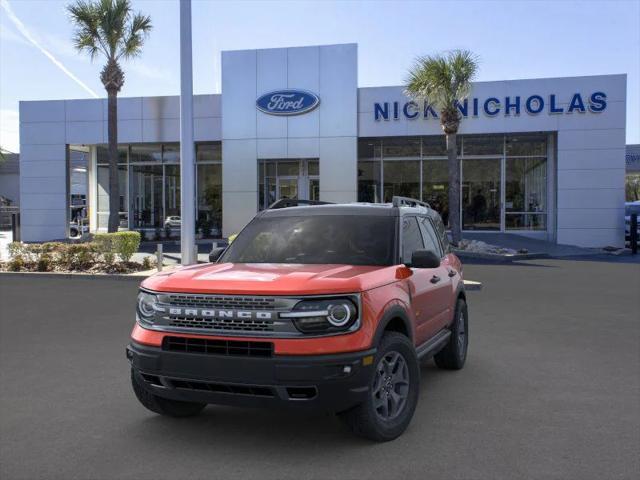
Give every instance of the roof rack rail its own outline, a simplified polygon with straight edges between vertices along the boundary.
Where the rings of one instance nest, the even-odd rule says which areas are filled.
[[[331,204],[332,202],[291,198],[284,198],[276,201],[269,206],[268,209],[276,209],[292,207],[299,206],[307,206],[322,205]]]
[[[392,207],[400,207],[404,206],[409,207],[416,207],[420,206],[428,208],[426,209],[431,209],[430,205],[426,202],[411,198],[407,197],[397,196],[392,196]]]

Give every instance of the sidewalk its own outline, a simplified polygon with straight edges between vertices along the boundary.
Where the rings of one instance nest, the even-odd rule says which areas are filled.
[[[544,254],[550,257],[555,258],[596,255],[600,255],[604,252],[599,248],[586,248],[568,245],[561,245],[546,241],[530,238],[512,233],[490,232],[475,233],[469,232],[465,232],[462,238],[481,241],[493,245],[516,250],[526,249],[531,254]]]

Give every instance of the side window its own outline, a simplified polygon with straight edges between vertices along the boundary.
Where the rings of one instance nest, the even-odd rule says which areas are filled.
[[[424,217],[420,217],[419,220],[420,227],[423,235],[425,245],[425,249],[432,251],[440,258],[444,256],[437,236],[431,223],[429,219]]]
[[[441,217],[437,216],[434,223],[435,223],[436,230],[439,237],[445,253],[446,254],[450,252],[450,248],[445,226]]]
[[[411,262],[412,255],[415,250],[423,249],[424,247],[423,240],[419,228],[416,217],[402,217],[402,261],[406,264]]]

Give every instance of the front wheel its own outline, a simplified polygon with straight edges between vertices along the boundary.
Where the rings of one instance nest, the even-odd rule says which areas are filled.
[[[388,332],[382,337],[374,362],[376,368],[371,379],[369,395],[364,403],[346,412],[341,413],[340,417],[350,428],[355,434],[372,440],[381,442],[393,440],[403,433],[409,424],[416,408],[419,391],[420,375],[419,363],[412,342],[405,336],[395,332]]]
[[[205,403],[188,402],[172,400],[160,397],[149,392],[141,385],[133,368],[131,371],[131,380],[133,389],[136,396],[142,405],[152,412],[167,416],[176,417],[187,417],[196,415],[202,411],[206,405]]]

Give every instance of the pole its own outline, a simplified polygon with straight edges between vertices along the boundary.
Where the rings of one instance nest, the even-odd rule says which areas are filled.
[[[181,265],[190,265],[197,262],[195,246],[195,173],[194,156],[195,151],[193,131],[193,94],[192,61],[191,5],[191,0],[180,0],[180,132],[181,210]]]

